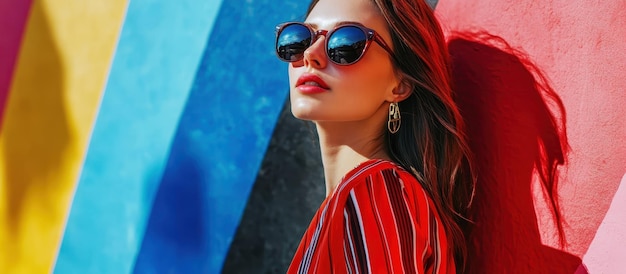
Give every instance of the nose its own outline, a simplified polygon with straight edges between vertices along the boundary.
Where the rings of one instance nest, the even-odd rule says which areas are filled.
[[[317,39],[313,43],[312,45],[305,50],[303,58],[304,66],[310,67],[314,67],[318,69],[324,68],[327,64],[327,60],[325,50],[325,41],[326,37],[323,35],[318,35]]]

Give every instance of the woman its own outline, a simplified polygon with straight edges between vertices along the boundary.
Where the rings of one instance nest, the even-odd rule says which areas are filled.
[[[297,118],[314,122],[318,132],[325,175],[327,196],[314,217],[300,244],[287,273],[453,273],[463,268],[465,243],[461,228],[464,214],[470,204],[474,183],[461,119],[451,94],[447,51],[441,29],[430,8],[423,0],[318,0],[310,5],[305,23],[285,23],[277,27],[276,52],[280,59],[289,63],[291,111]]]

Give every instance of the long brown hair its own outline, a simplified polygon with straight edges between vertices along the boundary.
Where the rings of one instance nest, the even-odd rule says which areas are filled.
[[[392,39],[394,56],[392,60],[395,68],[402,76],[404,83],[412,88],[411,96],[399,103],[402,116],[402,126],[396,134],[391,134],[385,129],[386,148],[392,159],[407,170],[412,171],[422,186],[430,195],[444,224],[449,244],[449,252],[454,254],[457,271],[463,272],[467,255],[465,238],[462,228],[469,222],[465,217],[472,200],[476,180],[472,166],[471,155],[466,139],[463,121],[453,98],[451,85],[450,60],[442,29],[431,8],[424,0],[372,0],[387,22]],[[306,14],[309,14],[319,0],[313,0]]]

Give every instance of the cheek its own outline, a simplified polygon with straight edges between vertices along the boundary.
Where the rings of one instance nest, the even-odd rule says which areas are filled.
[[[294,86],[297,80],[296,72],[291,63],[290,65],[289,63],[288,67],[288,71],[287,69],[289,80],[289,86],[290,88]]]
[[[369,64],[365,66],[354,67],[354,73],[347,73],[344,82],[349,84],[355,92],[360,93],[373,94],[379,94],[382,98],[386,92],[393,89],[394,75],[391,68],[382,64]]]

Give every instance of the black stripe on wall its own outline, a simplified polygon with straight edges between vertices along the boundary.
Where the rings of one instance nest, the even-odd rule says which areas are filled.
[[[317,136],[312,123],[299,120],[292,117],[288,100],[284,105],[251,193],[242,218],[226,258],[222,273],[285,273],[302,236],[323,199],[325,194],[324,180]]]

